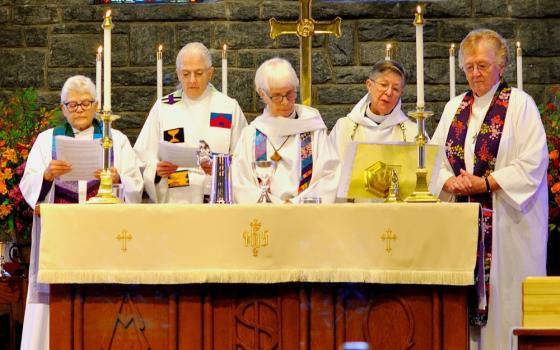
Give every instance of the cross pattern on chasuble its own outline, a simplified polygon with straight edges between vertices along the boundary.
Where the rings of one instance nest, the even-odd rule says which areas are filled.
[[[297,22],[279,21],[274,18],[269,19],[271,30],[270,35],[272,39],[276,39],[279,35],[295,35],[299,37],[300,43],[300,86],[302,105],[311,106],[311,92],[312,76],[311,61],[312,37],[317,34],[334,34],[338,39],[341,35],[341,18],[337,16],[333,21],[316,21],[312,18],[311,13],[312,0],[299,0],[300,10],[300,16]]]

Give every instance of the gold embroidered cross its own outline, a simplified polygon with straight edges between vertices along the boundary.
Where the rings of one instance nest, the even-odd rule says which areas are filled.
[[[254,219],[250,224],[251,228],[251,231],[244,231],[243,236],[245,247],[252,247],[253,256],[257,258],[259,248],[266,247],[268,244],[269,234],[267,230],[260,231],[262,224],[258,220]]]
[[[131,234],[127,231],[124,229],[116,236],[117,240],[118,240],[122,242],[122,245],[121,250],[124,252],[128,251],[127,250],[127,240],[131,240],[133,238]]]
[[[385,241],[386,242],[386,246],[385,250],[389,253],[392,251],[391,244],[391,240],[396,240],[397,238],[396,234],[391,231],[393,230],[389,229],[381,235],[381,240]]]

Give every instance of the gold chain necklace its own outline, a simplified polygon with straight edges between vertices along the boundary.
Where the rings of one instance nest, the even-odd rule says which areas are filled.
[[[272,156],[271,157],[272,160],[276,162],[279,162],[282,158],[278,152],[285,144],[286,144],[287,140],[292,136],[290,135],[286,137],[286,138],[278,148],[276,148],[270,140],[268,137],[267,139],[274,150],[274,152]]]

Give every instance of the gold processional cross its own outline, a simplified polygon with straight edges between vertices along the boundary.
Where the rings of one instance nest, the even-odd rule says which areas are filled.
[[[300,16],[297,22],[289,22],[279,21],[274,18],[270,19],[271,32],[270,35],[272,40],[281,35],[297,35],[300,40],[300,86],[302,105],[311,106],[311,94],[312,74],[311,63],[312,37],[316,34],[334,34],[338,39],[341,35],[341,18],[337,16],[334,20],[325,22],[315,21],[311,16],[311,6],[312,0],[300,0]]]

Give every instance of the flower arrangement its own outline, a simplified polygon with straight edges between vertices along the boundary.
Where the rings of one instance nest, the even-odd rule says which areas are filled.
[[[549,198],[549,234],[560,232],[560,86],[553,86],[547,89],[545,99],[545,103],[539,107],[543,123],[546,131],[549,154],[548,178]]]
[[[22,177],[29,152],[38,134],[42,131],[56,124],[60,119],[60,112],[59,107],[48,111],[44,108],[37,108],[37,91],[31,88],[18,90],[5,101],[0,100],[0,241],[14,241],[27,242],[30,237],[33,215],[33,209],[28,206],[23,197],[19,187],[19,183]]]

